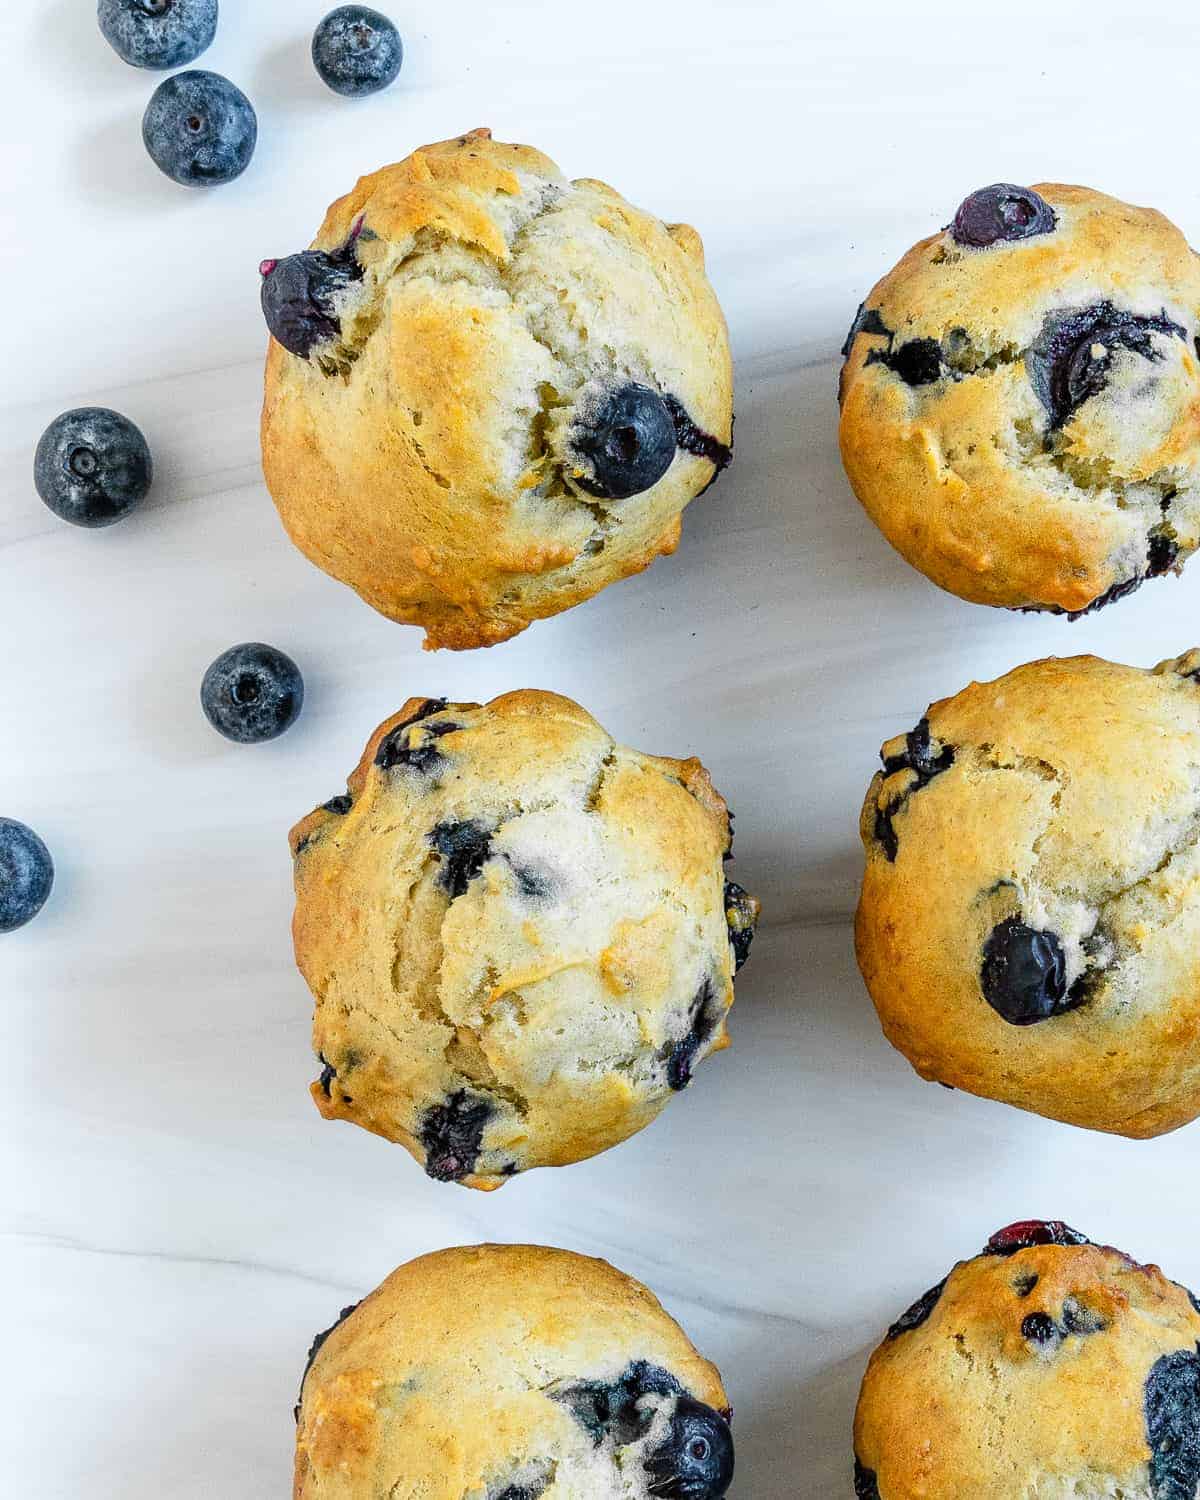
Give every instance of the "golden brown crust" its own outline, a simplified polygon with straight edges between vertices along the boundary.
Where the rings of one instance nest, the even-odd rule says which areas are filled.
[[[429,1254],[398,1269],[326,1338],[304,1381],[298,1421],[294,1500],[451,1500],[495,1494],[526,1476],[552,1479],[539,1493],[549,1500],[616,1500],[641,1493],[625,1487],[608,1446],[596,1442],[556,1394],[583,1381],[613,1382],[638,1360],[665,1370],[694,1398],[720,1410],[729,1405],[716,1368],[703,1358],[647,1289],[602,1261],[533,1245],[484,1245]]]
[[[1200,848],[1195,793],[1200,784],[1200,686],[1190,674],[1198,660],[1193,653],[1148,672],[1087,656],[1030,663],[991,683],[976,683],[927,711],[933,760],[953,755],[953,763],[923,782],[905,767],[876,775],[863,808],[862,829],[866,866],[856,922],[858,962],[887,1036],[922,1076],[1089,1128],[1144,1138],[1175,1128],[1200,1115]],[[1015,917],[1058,942],[1077,1007],[1030,1025],[1011,1025],[986,1001],[981,980],[984,948],[998,924]]]
[[[700,238],[688,226],[665,226],[599,183],[567,181],[542,153],[474,133],[429,147],[366,177],[330,208],[314,246],[332,252],[363,224],[355,254],[366,275],[344,302],[341,340],[301,359],[272,341],[268,352],[262,430],[264,473],[284,524],[300,550],[386,615],[425,627],[428,645],[462,649],[504,641],[538,619],[569,607],[676,548],[682,509],[714,476],[711,461],[680,450],[667,474],[649,490],[620,502],[603,502],[581,490],[566,439],[574,404],[599,386],[634,378],[678,399],[696,424],[725,445],[732,441],[732,373],[725,322],[704,273]]]
[[[872,290],[864,306],[876,311],[897,345],[912,340],[966,338],[955,354],[962,377],[909,387],[881,358],[889,338],[864,330],[853,339],[842,378],[841,449],[849,480],[867,512],[899,552],[941,587],[975,603],[1081,611],[1111,590],[1164,565],[1163,554],[1150,561],[1151,536],[1170,537],[1181,561],[1200,541],[1200,371],[1193,342],[1200,319],[1200,263],[1177,228],[1154,210],[1136,208],[1086,188],[1042,183],[1036,188],[1059,216],[1055,232],[983,250],[959,247],[946,230],[921,242]],[[1146,317],[1166,316],[1187,334],[1157,341],[1158,362],[1127,355],[1126,372],[1115,370],[1105,396],[1088,401],[1056,432],[1031,383],[1025,356],[1051,314],[1105,302]]]
[[[723,861],[731,842],[728,810],[699,761],[643,755],[616,744],[582,707],[556,694],[519,690],[482,706],[413,698],[374,731],[348,784],[348,795],[310,813],[291,832],[297,896],[293,930],[297,962],[317,1000],[313,1044],[327,1070],[311,1091],[325,1118],[345,1118],[405,1146],[433,1175],[489,1190],[530,1166],[567,1164],[614,1145],[650,1123],[703,1057],[727,1045],[725,1017],[733,998],[730,934],[725,911]]]
[[[1152,1500],[1145,1387],[1157,1362],[1165,1356],[1194,1354],[1200,1341],[1200,1316],[1184,1291],[1154,1266],[1140,1266],[1108,1247],[1037,1245],[1010,1256],[983,1255],[954,1268],[925,1322],[888,1338],[872,1355],[859,1400],[855,1422],[855,1451],[859,1464],[874,1475],[882,1500],[961,1500],[965,1495],[1000,1500],[1063,1500],[1082,1495]],[[1025,1321],[1032,1316],[1049,1320],[1039,1329]]]

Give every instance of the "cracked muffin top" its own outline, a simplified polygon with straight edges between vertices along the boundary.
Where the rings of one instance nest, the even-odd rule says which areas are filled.
[[[1146,1138],[1176,1128],[1200,1115],[1200,652],[1194,651],[1147,671],[1086,656],[1038,661],[934,704],[913,731],[887,743],[864,805],[861,828],[867,861],[856,921],[858,962],[887,1036],[923,1077],[1093,1129]]]
[[[406,1147],[433,1178],[490,1190],[528,1167],[571,1163],[613,1146],[650,1123],[709,1053],[726,1046],[733,974],[748,952],[759,904],[724,874],[732,837],[730,815],[700,763],[646,756],[617,744],[581,707],[553,694],[521,690],[481,706],[415,698],[374,732],[344,794],[313,812],[292,831],[296,890],[294,937],[297,962],[315,997],[314,1045],[324,1068],[312,1094],[324,1117],[348,1119]]]
[[[856,496],[893,546],[938,585],[975,603],[1079,614],[1126,595],[1146,579],[1179,568],[1200,541],[1200,261],[1177,229],[1161,215],[1080,187],[1041,183],[1036,189],[997,183],[967,198],[949,227],[915,246],[869,295],[850,329],[840,387],[842,455]]]
[[[307,556],[390,618],[423,626],[429,647],[471,648],[503,641],[675,550],[684,509],[731,459],[732,375],[726,327],[705,271],[700,237],[687,225],[665,225],[596,180],[567,181],[551,160],[530,147],[500,144],[482,130],[419,151],[367,177],[332,206],[311,250],[263,264],[263,306],[271,332],[262,423],[264,474],[286,529]]]
[[[1141,1265],[1117,1250],[1094,1244],[1062,1222],[1027,1221],[997,1232],[979,1256],[959,1264],[894,1323],[869,1363],[856,1413],[854,1491],[860,1500],[961,1500],[965,1495],[1008,1500],[1194,1500],[1200,1488],[1200,1303],[1153,1265]]]
[[[721,1500],[734,1472],[729,1406],[716,1368],[705,1360],[646,1288],[600,1260],[530,1245],[485,1245],[440,1251],[405,1264],[314,1343],[298,1406],[294,1500],[638,1500]]]

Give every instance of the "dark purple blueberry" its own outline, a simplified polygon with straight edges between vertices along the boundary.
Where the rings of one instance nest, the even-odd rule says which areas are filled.
[[[690,1084],[696,1057],[718,1029],[724,1017],[724,1009],[718,999],[712,980],[706,977],[692,1002],[689,1013],[689,1030],[674,1047],[667,1060],[667,1080],[671,1090],[680,1091]]]
[[[587,493],[617,501],[645,491],[660,481],[670,467],[678,444],[674,420],[662,396],[648,387],[632,381],[581,405],[571,432],[571,447],[584,469],[577,482]]]
[[[936,340],[929,338],[918,338],[894,347],[890,342],[888,348],[881,350],[872,350],[867,359],[867,364],[882,363],[910,387],[918,387],[933,383],[941,379],[944,373],[941,344]]]
[[[15,931],[33,919],[43,907],[51,892],[55,874],[53,860],[45,844],[35,832],[22,822],[0,816],[0,933]]]
[[[1052,232],[1057,227],[1057,218],[1051,206],[1035,190],[1006,183],[997,183],[976,191],[966,198],[957,210],[951,229],[952,238],[960,245],[984,249],[1000,242],[1013,242]]]
[[[717,1410],[682,1394],[675,1401],[669,1428],[663,1440],[646,1454],[642,1464],[650,1478],[648,1493],[663,1500],[718,1500],[725,1495],[732,1481],[734,1470],[734,1445],[729,1425]]]
[[[1055,1321],[1045,1312],[1035,1312],[1026,1316],[1021,1325],[1022,1336],[1028,1341],[1037,1345],[1046,1346],[1060,1342],[1061,1333]]]
[[[905,770],[915,772],[916,780],[884,806],[876,809],[874,831],[876,839],[880,842],[889,861],[894,862],[897,858],[899,844],[893,821],[911,796],[953,765],[955,757],[954,746],[944,743],[935,753],[928,718],[922,718],[914,729],[907,734],[904,752],[894,756],[881,756],[884,772],[889,776]]]
[[[881,1500],[880,1493],[875,1472],[866,1468],[856,1457],[854,1464],[854,1489],[856,1500]]]
[[[444,710],[448,705],[445,699],[426,700],[420,710],[393,728],[381,741],[376,752],[374,762],[381,770],[410,769],[426,775],[438,768],[447,759],[434,741],[463,727],[454,721],[426,722],[429,717]],[[416,746],[411,743],[410,730],[417,724],[422,724],[425,739]]]
[[[1109,300],[1083,308],[1050,315],[1025,357],[1025,366],[1037,397],[1050,416],[1052,428],[1062,427],[1084,403],[1102,391],[1107,383],[1113,351],[1129,349],[1148,361],[1161,360],[1161,352],[1152,340],[1153,334],[1186,338],[1186,331],[1162,314],[1157,317],[1142,316],[1116,308]]]
[[[1034,930],[1016,916],[1005,919],[995,927],[985,942],[980,973],[981,990],[988,1004],[1008,1023],[1018,1026],[1038,1024],[1076,1008],[1086,999],[1086,987],[1081,983],[1068,987],[1066,980],[1066,957],[1060,942],[1054,932]]]
[[[98,21],[101,32],[122,60],[133,66],[149,69],[171,69],[191,62],[208,48],[214,38],[218,19],[218,0],[98,0]]]
[[[648,1424],[652,1414],[639,1410],[639,1402],[649,1396],[672,1397],[682,1395],[682,1386],[667,1370],[644,1361],[633,1361],[615,1381],[579,1381],[552,1391],[550,1398],[564,1405],[597,1445],[610,1435],[619,1446],[636,1440]]]
[[[733,452],[732,448],[697,426],[681,402],[671,394],[662,398],[674,424],[677,447],[690,454],[707,459],[719,473],[732,462]]]
[[[143,141],[154,163],[171,179],[188,187],[208,187],[226,183],[241,175],[253,156],[257,139],[257,118],[252,105],[245,95],[225,77],[205,70],[191,70],[168,77],[154,92],[143,116]]]
[[[889,1342],[908,1332],[924,1324],[931,1315],[942,1295],[948,1278],[944,1279],[927,1291],[914,1303],[889,1327],[886,1337]]]
[[[848,358],[859,333],[886,337],[890,342],[894,335],[884,322],[878,310],[874,308],[867,308],[865,303],[861,303],[845,339],[840,352],[843,359]]]
[[[724,904],[731,948],[733,953],[735,974],[739,972],[749,957],[760,912],[760,903],[736,882],[726,880],[724,887]]]
[[[1200,1487],[1200,1348],[1195,1351],[1183,1350],[1162,1357],[1154,1365],[1147,1380],[1144,1395],[1144,1408],[1147,1439],[1151,1452],[1151,1483],[1154,1500],[1194,1500]]]
[[[1179,548],[1175,537],[1165,530],[1156,530],[1149,535],[1147,557],[1147,577],[1159,577],[1171,570],[1177,563],[1179,555]]]
[[[316,28],[312,42],[312,59],[318,75],[335,92],[346,97],[363,97],[388,87],[399,74],[403,59],[403,44],[397,28],[389,18],[366,6],[351,4],[334,9]]]
[[[315,346],[339,337],[341,330],[337,307],[338,297],[346,288],[362,279],[363,273],[354,249],[362,231],[362,219],[357,220],[345,244],[331,252],[308,250],[280,259],[268,259],[260,262],[261,304],[270,334],[289,352],[306,359]]]
[[[200,702],[210,725],[229,740],[243,744],[259,743],[271,740],[285,732],[299,716],[304,700],[304,680],[295,662],[281,650],[258,641],[235,646],[222,653],[208,668],[201,683]]]
[[[426,1154],[425,1171],[433,1179],[444,1182],[458,1181],[474,1172],[480,1154],[483,1133],[494,1112],[493,1104],[485,1098],[470,1095],[464,1090],[460,1090],[426,1112],[420,1127],[420,1140]]]
[[[343,816],[349,813],[353,806],[353,798],[348,794],[339,794],[321,805],[324,810],[338,816]]]
[[[1061,1221],[1028,1220],[1015,1222],[998,1231],[988,1240],[983,1253],[1006,1257],[1032,1247],[1046,1245],[1083,1246],[1092,1243],[1088,1238]]]
[[[300,1399],[302,1400],[304,1383],[320,1350],[328,1339],[357,1309],[362,1303],[358,1302],[342,1308],[334,1324],[315,1336],[310,1346],[300,1385]],[[294,1409],[294,1416],[298,1423],[301,1408],[299,1400]]]
[[[337,1077],[337,1069],[326,1060],[322,1054],[318,1053],[318,1059],[323,1065],[319,1080],[319,1085],[326,1098],[331,1098],[331,1088],[333,1080]]]
[[[140,428],[122,414],[107,408],[86,407],[63,412],[47,428],[38,443],[34,464],[35,487],[45,504],[59,517],[81,527],[102,528],[124,518],[144,499],[152,483],[153,469],[150,451]]]
[[[495,830],[489,826],[473,819],[455,823],[446,822],[438,824],[426,837],[440,857],[441,862],[437,878],[440,885],[455,899],[465,894],[471,881],[477,877],[490,856],[490,845]]]

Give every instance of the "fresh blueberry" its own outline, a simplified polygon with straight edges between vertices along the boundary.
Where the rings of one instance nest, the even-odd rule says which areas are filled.
[[[1086,987],[1079,981],[1069,987],[1066,980],[1066,957],[1060,942],[1054,932],[1032,929],[1016,916],[1004,920],[994,928],[984,945],[980,981],[984,998],[1005,1021],[1016,1026],[1034,1025],[1074,1009],[1086,999]]]
[[[944,1278],[941,1282],[928,1290],[889,1327],[886,1337],[888,1341],[892,1341],[909,1331],[921,1326],[928,1320],[942,1295],[948,1278]]]
[[[631,382],[582,407],[572,431],[571,445],[586,469],[578,481],[583,490],[602,498],[620,500],[645,491],[657,483],[670,468],[677,446],[676,427],[664,399],[645,385]]]
[[[223,76],[203,70],[189,70],[166,79],[153,93],[143,117],[143,143],[157,166],[173,180],[185,186],[204,187],[226,183],[238,177],[250,162],[257,141],[257,119],[252,104],[240,90]]]
[[[646,1456],[643,1465],[650,1477],[649,1493],[664,1500],[718,1500],[726,1494],[734,1474],[734,1448],[730,1426],[716,1410],[683,1394],[676,1399],[669,1429],[662,1443]]]
[[[152,459],[144,437],[133,421],[108,408],[86,407],[64,412],[47,427],[38,444],[34,464],[35,486],[46,505],[63,519],[80,526],[95,528],[106,526],[124,518],[145,498],[152,481]]]
[[[1195,1500],[1200,1483],[1200,1348],[1195,1351],[1183,1350],[1161,1357],[1153,1366],[1145,1387],[1144,1410],[1147,1440],[1151,1453],[1151,1483],[1154,1500]]]
[[[996,1232],[988,1241],[984,1249],[983,1254],[1007,1257],[1029,1248],[1045,1245],[1083,1246],[1091,1243],[1089,1239],[1062,1221],[1049,1221],[1029,1220],[1015,1222]]]
[[[397,28],[387,17],[368,7],[360,5],[345,5],[331,12],[317,27],[312,40],[312,59],[319,76],[336,93],[350,97],[370,95],[389,86],[398,75],[403,59],[403,45]]]
[[[724,886],[724,904],[730,943],[733,954],[735,974],[741,969],[749,957],[761,909],[759,901],[738,884],[727,880]]]
[[[272,740],[289,728],[300,714],[304,697],[304,684],[299,668],[284,652],[263,643],[243,643],[222,653],[207,669],[201,685],[201,705],[211,725],[225,737],[238,743],[248,744]]]
[[[1012,242],[1051,232],[1057,227],[1057,218],[1051,206],[1034,190],[1006,183],[996,183],[972,193],[958,208],[951,229],[952,236],[959,245],[985,249],[1001,241]]]
[[[38,914],[49,896],[54,880],[53,860],[43,841],[26,825],[16,820],[0,817],[0,933],[11,932],[23,926]]]
[[[1021,1325],[1022,1336],[1028,1341],[1037,1345],[1046,1346],[1056,1343],[1061,1339],[1061,1333],[1055,1321],[1045,1312],[1035,1312],[1027,1315]]]
[[[434,1180],[446,1182],[458,1181],[474,1172],[481,1149],[483,1133],[495,1110],[489,1100],[460,1090],[426,1112],[420,1126],[420,1139],[426,1154],[425,1171]]]
[[[98,0],[98,19],[101,32],[120,57],[133,66],[150,69],[170,69],[190,63],[211,45],[217,26],[219,0]]]
[[[1063,426],[1084,403],[1104,390],[1115,350],[1129,349],[1148,361],[1161,360],[1161,352],[1150,336],[1154,334],[1186,339],[1186,331],[1163,315],[1156,317],[1141,316],[1117,308],[1107,300],[1081,309],[1050,315],[1025,357],[1025,366],[1035,392],[1050,418],[1053,429]]]
[[[260,263],[262,309],[271,335],[288,351],[306,359],[314,346],[340,336],[337,302],[340,293],[362,278],[363,272],[357,261],[354,247],[362,231],[362,219],[355,224],[345,244],[333,252],[305,251],[280,259],[267,259]]]

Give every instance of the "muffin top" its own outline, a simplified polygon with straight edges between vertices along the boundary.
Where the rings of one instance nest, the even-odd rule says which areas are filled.
[[[675,548],[682,509],[730,459],[733,377],[724,319],[705,275],[700,237],[687,225],[665,225],[598,181],[568,181],[546,155],[476,132],[426,148],[367,177],[331,207],[310,252],[262,264],[264,305],[271,329],[262,430],[264,472],[285,526],[309,557],[390,617],[424,626],[428,644],[463,648],[500,642]]]
[[[1155,1135],[1195,1118],[1200,1108],[1200,655],[1195,651],[1146,671],[1087,656],[1034,662],[931,706],[914,731],[887,743],[861,815],[866,866],[857,919],[858,958],[887,1035],[925,1077],[1093,1128],[1135,1135]]]
[[[1194,1500],[1200,1481],[1200,1304],[1153,1265],[1141,1265],[1117,1250],[1092,1244],[1063,1222],[1029,1222],[1010,1226],[993,1237],[981,1255],[959,1264],[894,1323],[867,1367],[855,1421],[855,1491],[861,1500],[960,1500],[968,1494],[994,1500],[1113,1500]]]
[[[482,706],[415,698],[373,733],[345,794],[314,811],[292,831],[297,896],[294,929],[296,959],[316,998],[314,1045],[326,1067],[312,1093],[324,1116],[347,1118],[406,1146],[435,1178],[490,1189],[529,1167],[573,1162],[621,1141],[654,1118],[707,1054],[729,1044],[724,1019],[733,999],[732,974],[749,947],[758,904],[723,875],[731,838],[729,813],[700,763],[648,756],[618,745],[583,708],[558,695],[524,690]]]
[[[297,1411],[296,1500],[564,1500],[647,1500],[654,1495],[719,1500],[733,1470],[727,1400],[719,1376],[647,1289],[605,1263],[567,1252],[524,1245],[487,1245],[436,1252],[403,1266],[315,1343]]]
[[[841,382],[841,443],[848,476],[868,512],[899,552],[941,586],[978,603],[1076,613],[1097,607],[1181,563],[1200,542],[1200,262],[1178,229],[1161,215],[1081,187],[1041,183],[1035,190],[996,185],[965,200],[953,224],[915,246],[870,293],[849,333]]]

